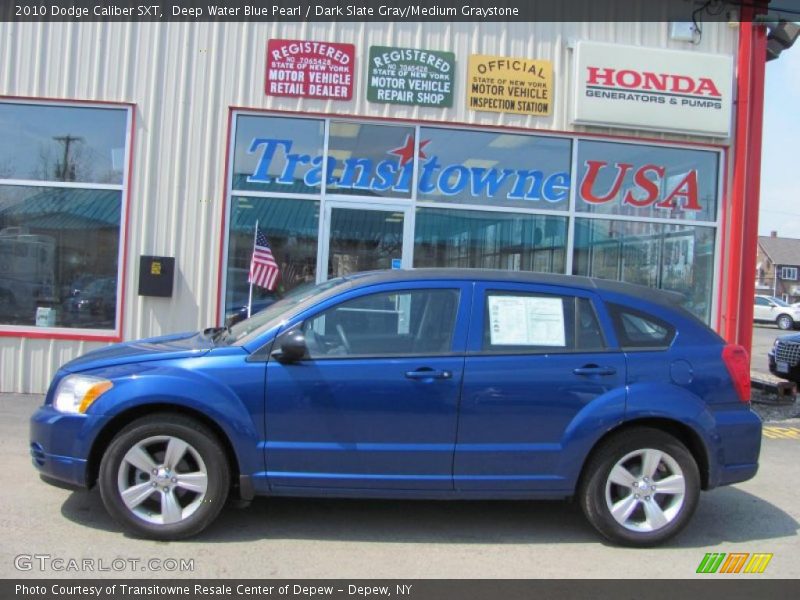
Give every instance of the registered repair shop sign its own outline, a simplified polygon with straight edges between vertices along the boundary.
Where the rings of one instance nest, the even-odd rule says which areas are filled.
[[[455,70],[455,54],[450,52],[379,46],[371,46],[369,54],[367,99],[371,102],[438,107],[452,107]]]
[[[552,92],[553,70],[551,61],[495,56],[471,55],[469,59],[467,86],[467,104],[470,109],[478,111],[505,112],[538,116],[546,116],[552,113]]]

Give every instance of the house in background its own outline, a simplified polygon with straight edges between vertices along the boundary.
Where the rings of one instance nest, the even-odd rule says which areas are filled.
[[[775,296],[791,303],[800,301],[800,239],[778,237],[777,232],[773,230],[769,236],[759,236],[758,241],[756,275],[756,293]]]

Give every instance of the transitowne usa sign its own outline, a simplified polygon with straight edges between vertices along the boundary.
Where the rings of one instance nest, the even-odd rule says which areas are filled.
[[[627,128],[677,132],[722,137],[730,136],[733,86],[733,64],[730,56],[695,52],[668,50],[581,41],[576,45],[574,65],[575,99],[572,119],[574,123],[605,125]]]

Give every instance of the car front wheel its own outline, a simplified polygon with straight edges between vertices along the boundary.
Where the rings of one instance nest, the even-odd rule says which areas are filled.
[[[181,539],[197,534],[211,523],[218,515],[227,498],[230,482],[229,468],[224,451],[217,437],[203,425],[187,417],[173,414],[159,414],[138,419],[127,426],[114,437],[101,462],[98,482],[103,502],[110,515],[125,528],[138,536],[161,540]]]
[[[579,492],[582,508],[589,522],[604,536],[610,540],[625,545],[642,547],[653,546],[663,542],[676,534],[687,524],[695,510],[699,496],[700,480],[697,464],[685,446],[673,437],[655,429],[641,428],[623,432],[603,442],[586,465]]]
[[[778,327],[782,330],[791,330],[794,326],[794,321],[791,316],[784,314],[778,317],[776,322]]]

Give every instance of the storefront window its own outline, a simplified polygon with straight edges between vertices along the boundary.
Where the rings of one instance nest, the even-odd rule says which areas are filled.
[[[502,213],[466,210],[419,208],[416,214],[414,267],[445,267],[484,268],[563,273],[565,268],[567,218],[554,216]]]
[[[34,104],[0,103],[0,129],[4,133],[0,138],[0,179],[111,184],[122,184],[125,161],[127,110]]]
[[[54,327],[88,330],[114,330],[117,326],[120,243],[129,113],[127,109],[10,103],[2,102],[0,106],[0,120],[4,134],[0,139],[0,325]]]
[[[421,128],[418,198],[426,201],[516,207],[531,209],[566,210],[569,204],[571,147],[571,140],[564,138],[433,128]]]
[[[260,231],[264,233],[280,272],[276,288],[272,291],[253,285],[252,312],[257,312],[277,300],[286,292],[302,284],[316,281],[317,243],[319,215],[319,202],[311,200],[240,197],[232,198],[227,267],[227,285],[225,299],[225,318],[227,324],[235,323],[246,317],[250,286],[248,282],[250,263],[253,251],[256,222]]]
[[[256,214],[278,259],[289,271],[276,293],[255,289],[255,310],[303,280],[329,278],[358,271],[396,267],[410,263],[415,267],[457,267],[566,273],[569,264],[574,274],[613,279],[684,292],[691,310],[707,322],[711,321],[721,153],[715,150],[584,138],[581,134],[537,135],[521,131],[495,131],[453,127],[354,121],[336,117],[314,119],[237,113],[232,147],[234,167],[229,194],[231,211],[227,279],[220,296],[229,317],[247,306],[248,272]]]
[[[414,164],[414,128],[332,121],[330,127],[328,150],[329,175],[327,189],[332,194],[410,198]]]
[[[115,322],[121,192],[113,191],[12,186],[0,186],[0,324],[36,326],[37,307],[52,309],[49,326],[112,329]]]
[[[644,145],[580,140],[578,144],[578,169],[580,176],[576,207],[577,211],[615,215],[680,219],[698,221],[716,221],[717,208],[718,156],[716,152]]]
[[[236,129],[232,181],[232,188],[236,190],[307,194],[319,194],[321,190],[324,121],[320,120],[240,115],[236,119]]]
[[[712,291],[714,254],[715,229],[708,227],[595,219],[577,219],[575,229],[575,245],[573,259],[573,274],[624,281],[683,293],[687,299],[684,306],[705,321],[709,321]]]

